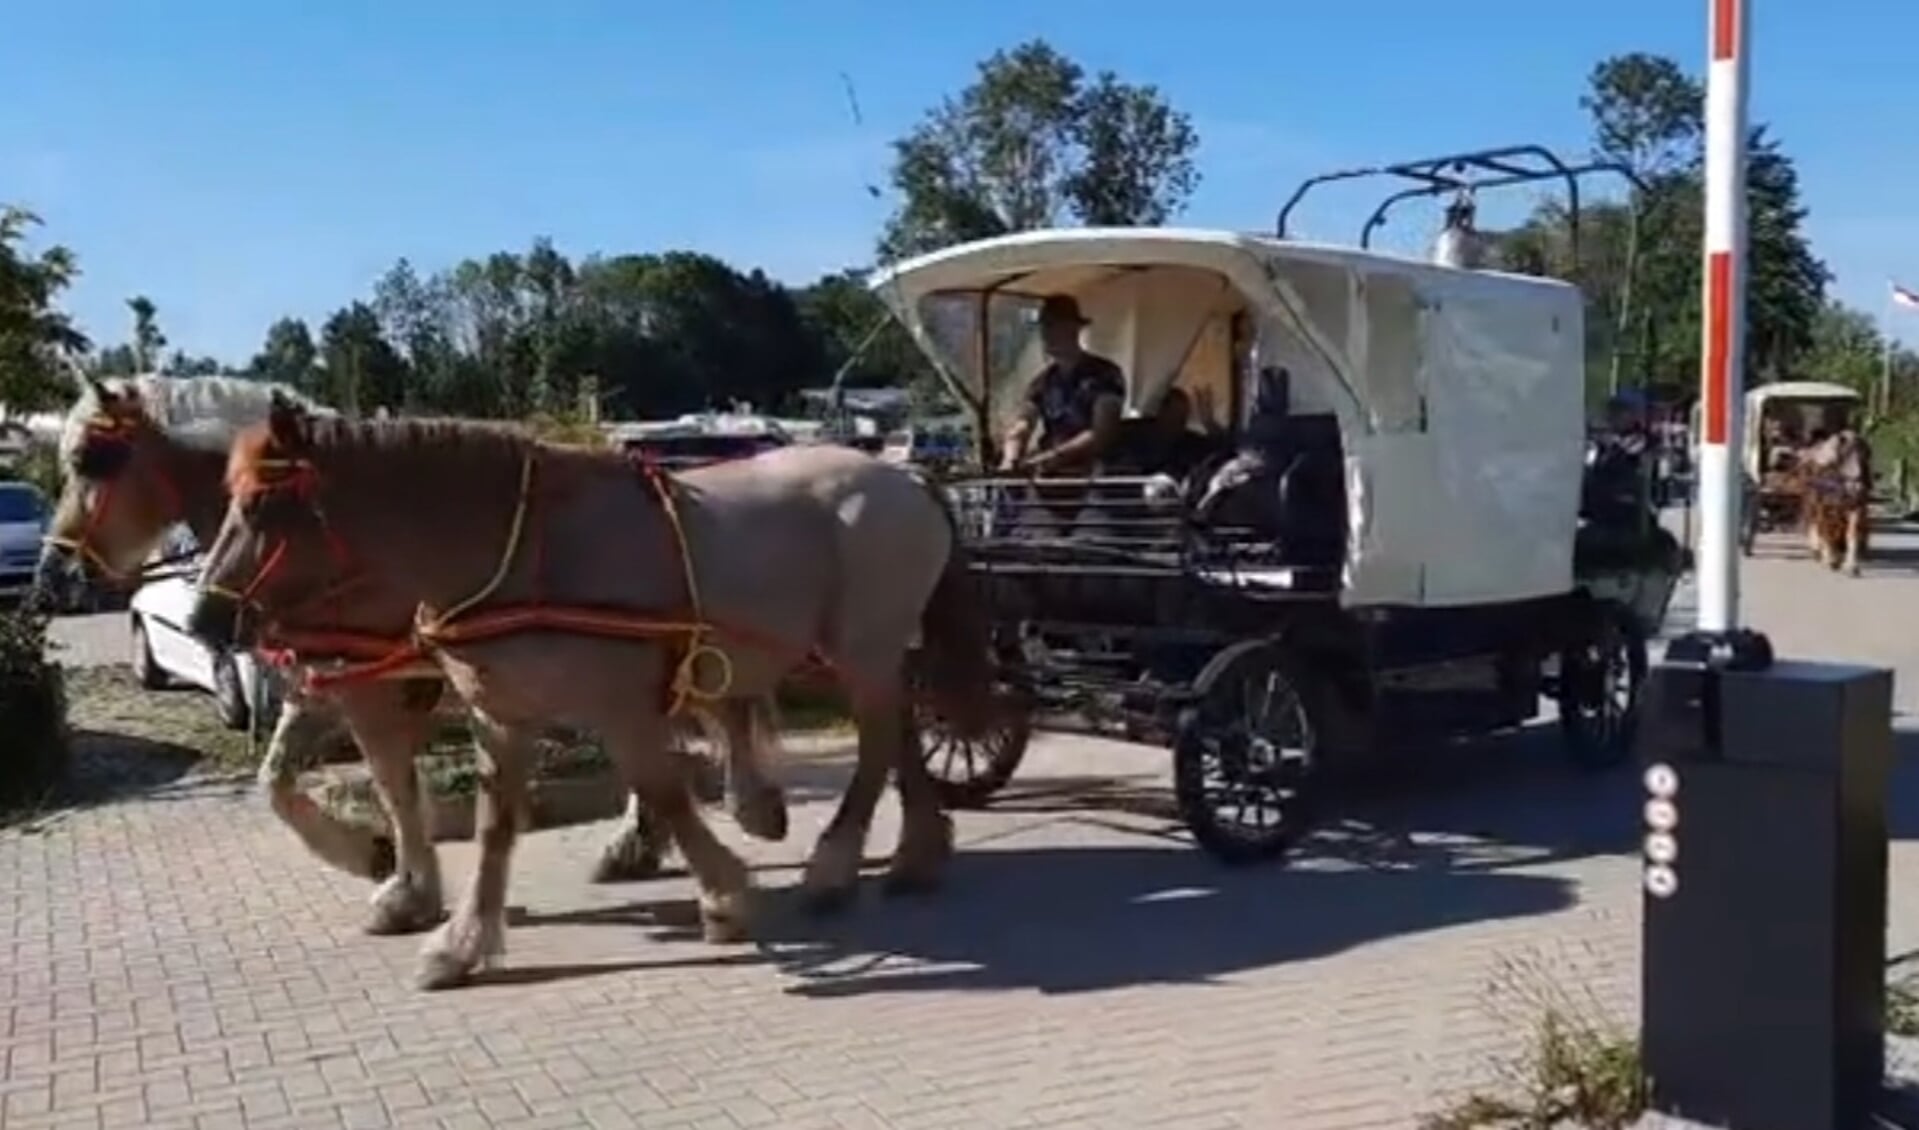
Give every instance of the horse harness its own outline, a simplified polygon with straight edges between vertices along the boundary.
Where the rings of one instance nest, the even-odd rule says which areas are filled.
[[[612,639],[677,641],[679,653],[666,687],[666,713],[674,717],[691,705],[724,699],[731,690],[734,673],[731,657],[710,641],[718,633],[776,648],[781,642],[735,625],[721,625],[706,614],[679,507],[678,487],[670,474],[644,455],[632,461],[662,508],[687,594],[686,616],[656,616],[608,609],[557,605],[544,599],[544,540],[537,500],[538,449],[530,447],[523,458],[517,498],[499,561],[487,583],[443,612],[419,605],[409,636],[396,640],[349,632],[270,628],[271,652],[284,664],[319,653],[353,660],[331,672],[308,671],[307,686],[315,690],[392,677],[447,647],[484,642],[530,631],[550,631]],[[341,578],[300,606],[365,579],[345,542],[330,525],[318,500],[320,481],[317,468],[307,459],[262,459],[258,466],[270,476],[254,490],[265,506],[282,497],[295,500],[316,517]],[[530,555],[536,597],[532,603],[481,608],[505,582],[524,550]],[[284,535],[276,540],[260,569],[242,591],[207,588],[258,611],[260,589],[284,561],[288,540]],[[816,646],[808,658],[830,667]]]

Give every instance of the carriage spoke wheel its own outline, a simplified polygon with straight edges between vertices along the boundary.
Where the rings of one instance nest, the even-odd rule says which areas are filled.
[[[1645,639],[1618,609],[1603,611],[1589,637],[1568,650],[1562,658],[1561,726],[1571,754],[1578,763],[1593,768],[1610,768],[1631,755],[1636,729],[1639,695],[1648,667]]]
[[[1317,754],[1317,733],[1301,685],[1281,664],[1263,659],[1213,685],[1200,704],[1181,713],[1175,743],[1175,792],[1180,811],[1197,842],[1227,863],[1249,863],[1280,856],[1304,830]]]
[[[1014,689],[999,685],[994,692],[994,718],[985,733],[973,738],[956,734],[936,709],[922,698],[916,700],[914,718],[920,734],[923,757],[946,809],[980,808],[1012,779],[1032,738],[1029,697]]]

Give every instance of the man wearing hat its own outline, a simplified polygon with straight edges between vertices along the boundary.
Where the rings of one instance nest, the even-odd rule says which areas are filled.
[[[1032,381],[1019,417],[1006,435],[1001,465],[1003,470],[1088,474],[1110,448],[1118,434],[1126,388],[1125,376],[1114,362],[1084,350],[1079,337],[1088,323],[1074,298],[1063,294],[1044,298],[1038,318],[1043,345],[1051,363]]]

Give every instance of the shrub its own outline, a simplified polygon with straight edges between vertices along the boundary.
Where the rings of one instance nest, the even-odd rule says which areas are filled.
[[[65,689],[60,667],[49,658],[46,619],[23,612],[0,614],[0,808],[10,808],[39,801],[64,780],[69,761]]]

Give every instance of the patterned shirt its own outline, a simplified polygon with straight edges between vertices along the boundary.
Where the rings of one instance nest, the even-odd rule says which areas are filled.
[[[1034,380],[1027,394],[1027,402],[1040,422],[1042,433],[1035,450],[1043,451],[1055,448],[1092,428],[1095,404],[1106,395],[1124,400],[1126,390],[1124,374],[1111,360],[1089,353],[1082,353],[1069,369],[1056,362],[1048,365]]]

